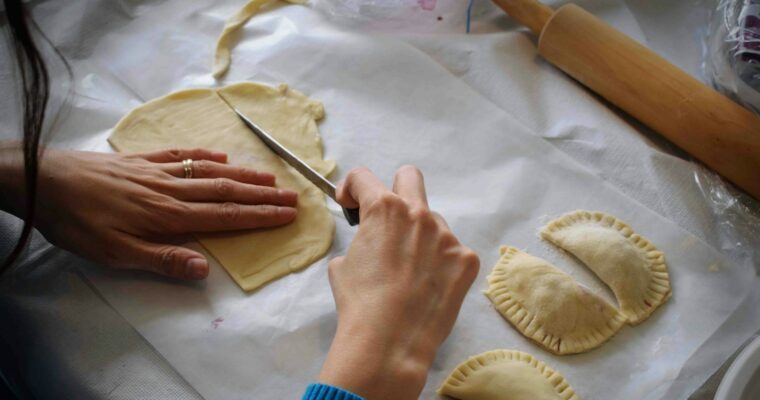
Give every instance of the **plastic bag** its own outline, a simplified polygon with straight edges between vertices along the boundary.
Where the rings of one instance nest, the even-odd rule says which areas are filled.
[[[755,112],[760,114],[760,0],[721,0],[713,13],[706,40],[706,50],[704,67],[706,75],[717,89]]]
[[[705,40],[705,54],[704,71],[707,77],[718,90],[756,113],[760,113],[760,0],[721,0],[712,12],[710,24]],[[723,181],[713,172],[701,168],[695,171],[695,179],[708,202],[717,223],[721,250],[738,260],[751,262],[760,275],[760,249],[757,245],[757,239],[760,235],[760,218],[757,212],[760,206],[759,202],[740,192]]]

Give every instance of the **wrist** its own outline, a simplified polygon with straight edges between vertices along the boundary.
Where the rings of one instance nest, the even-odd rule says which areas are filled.
[[[357,394],[369,400],[394,399],[417,399],[425,384],[430,362],[417,356],[403,346],[403,340],[395,341],[380,337],[365,327],[350,328],[344,327],[339,326],[319,377],[320,382],[339,387]]]

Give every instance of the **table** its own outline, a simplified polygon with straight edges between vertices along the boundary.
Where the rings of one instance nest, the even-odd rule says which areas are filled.
[[[0,299],[0,314],[17,328],[2,333],[20,360],[21,371],[36,397],[104,398],[197,398],[201,397],[164,358],[107,303],[82,275],[81,269],[86,262],[49,246],[38,237],[30,249],[28,263],[35,269],[15,279],[12,286],[6,281]],[[552,128],[565,116],[559,113],[538,118],[524,105],[517,104],[465,77],[464,81],[513,114],[525,125],[564,152],[581,161],[618,189],[739,261],[758,265],[759,256],[752,247],[751,227],[727,225],[740,211],[714,199],[712,191],[703,192],[706,187],[721,187],[704,184],[712,177],[666,143],[639,127],[639,135],[613,138],[565,137]],[[581,4],[625,31],[646,41],[649,46],[700,79],[699,33],[707,14],[691,1],[658,2],[654,1],[588,1]],[[93,0],[72,2],[65,7],[44,1],[34,3],[35,18],[66,56],[76,60],[83,59],[98,46],[98,37],[128,23],[135,16],[163,2],[132,4]],[[494,13],[480,1],[474,9],[473,34],[491,29],[518,29],[507,18]],[[101,137],[55,137],[54,144],[66,147],[89,148]],[[747,338],[732,338],[731,320],[709,340],[731,340],[740,342]],[[71,32],[66,26],[75,15],[87,32]],[[580,113],[576,120],[586,123],[606,124],[594,115]],[[4,88],[12,79],[7,73],[7,60],[4,56],[1,82]],[[95,118],[88,123],[96,125],[115,116],[75,116],[71,118]],[[760,218],[756,202],[750,202],[748,215]],[[233,10],[239,2],[226,2],[217,12]],[[4,113],[14,108],[7,97],[0,102]],[[759,293],[744,306],[756,305]],[[4,218],[3,225],[14,225],[12,218]],[[683,370],[701,368],[698,361]],[[629,155],[622,160],[618,156],[624,148]],[[509,81],[517,89],[526,82]],[[103,23],[102,15],[109,15],[111,23]],[[115,96],[127,88],[114,88]],[[435,29],[454,29],[459,26],[454,22],[451,27]],[[428,50],[434,55],[444,48]],[[709,389],[699,395],[709,398]],[[88,352],[76,351],[86,345]],[[442,10],[447,3],[440,1]],[[85,78],[80,85],[89,84]],[[724,358],[729,354],[715,354]]]

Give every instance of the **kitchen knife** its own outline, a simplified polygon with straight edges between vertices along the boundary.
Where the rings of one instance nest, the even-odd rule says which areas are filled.
[[[282,145],[272,136],[248,118],[241,112],[224,98],[221,93],[217,92],[219,96],[254,134],[260,139],[276,154],[285,161],[307,179],[320,189],[337,203],[335,185],[320,174]],[[353,208],[349,209],[342,207],[343,213],[347,220],[350,226],[358,225],[360,221],[359,212],[359,208]]]

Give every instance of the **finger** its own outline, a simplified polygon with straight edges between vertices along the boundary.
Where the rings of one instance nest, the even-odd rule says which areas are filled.
[[[446,230],[450,230],[450,228],[446,220],[439,213],[435,212],[432,213],[432,214],[439,227],[443,228]]]
[[[256,185],[269,186],[274,186],[275,182],[275,177],[272,173],[261,172],[254,169],[240,166],[235,166],[207,160],[197,160],[192,162],[192,178],[228,178],[237,181]],[[164,163],[160,166],[162,170],[176,177],[185,177],[184,168],[181,162]]]
[[[251,229],[280,226],[292,222],[297,214],[296,208],[271,205],[243,205],[230,202],[225,203],[184,203],[187,213],[177,224],[183,232],[212,232]]]
[[[182,247],[171,245],[155,244],[132,238],[126,241],[125,246],[126,250],[132,254],[133,263],[129,267],[153,272],[173,278],[192,280],[201,280],[207,277],[209,270],[208,263],[204,256],[192,250]]]
[[[213,179],[183,179],[173,180],[165,184],[163,189],[158,189],[182,201],[201,202],[231,202],[250,205],[266,204],[295,207],[297,203],[298,193],[294,191],[250,184],[241,183],[227,178],[217,178]]]
[[[428,208],[427,198],[425,189],[423,176],[420,170],[416,167],[412,165],[404,165],[397,170],[394,180],[393,191],[410,204],[414,208]]]
[[[477,277],[480,266],[480,260],[478,255],[471,249],[465,246],[460,259],[462,268],[462,273],[461,277],[464,284],[465,284],[464,291],[461,296],[463,298],[469,288]]]
[[[367,168],[357,168],[349,171],[344,181],[339,184],[336,196],[338,201],[343,207],[350,208],[355,208],[359,207],[363,204],[370,204],[388,190],[382,182]]]
[[[223,163],[227,162],[227,154],[221,152],[197,148],[195,149],[170,149],[151,152],[133,154],[132,156],[142,158],[149,161],[158,163],[179,162],[186,159],[201,160],[208,160]]]

